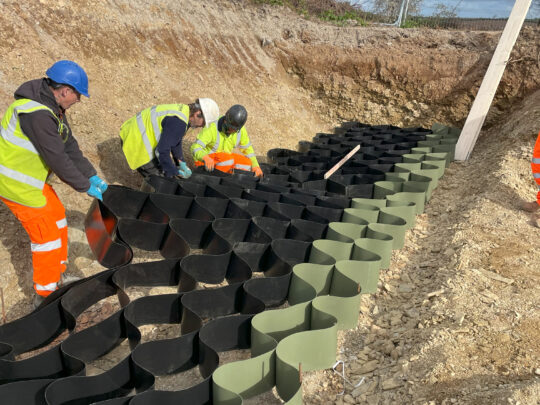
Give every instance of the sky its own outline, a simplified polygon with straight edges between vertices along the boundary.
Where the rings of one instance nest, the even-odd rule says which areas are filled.
[[[453,9],[457,4],[456,12],[458,16],[468,18],[508,18],[515,2],[514,0],[429,0],[423,0],[421,11],[422,15],[432,15],[437,4],[445,4],[449,9]],[[532,6],[527,16],[529,18],[540,18],[539,11],[533,13]],[[351,3],[365,4],[368,10],[371,0],[359,0],[357,1],[351,1]]]

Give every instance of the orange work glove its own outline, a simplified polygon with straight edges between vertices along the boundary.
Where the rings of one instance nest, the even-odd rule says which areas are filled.
[[[256,167],[252,169],[254,170],[253,171],[256,177],[263,177],[263,174],[264,176],[262,169],[260,167]]]
[[[203,158],[204,163],[206,172],[207,171],[213,171],[215,166],[215,162],[210,156],[206,155]]]

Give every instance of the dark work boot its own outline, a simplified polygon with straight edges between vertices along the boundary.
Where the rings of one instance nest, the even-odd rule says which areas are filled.
[[[40,295],[36,293],[35,292],[33,299],[33,305],[34,309],[36,309],[42,304],[46,297]]]
[[[540,228],[540,212],[537,212],[532,218],[533,225],[539,228]]]
[[[521,208],[523,210],[527,212],[537,212],[540,207],[536,200],[531,202],[526,202],[522,203]]]
[[[61,278],[59,282],[59,287],[63,287],[74,282],[81,280],[81,277],[76,276],[72,275],[69,275],[64,272],[63,274],[62,272]]]

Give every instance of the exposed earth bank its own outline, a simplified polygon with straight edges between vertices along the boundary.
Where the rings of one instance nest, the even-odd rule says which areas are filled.
[[[43,76],[46,68],[59,59],[74,59],[89,73],[91,96],[69,110],[68,115],[81,148],[108,182],[138,187],[140,179],[128,169],[120,149],[118,133],[121,123],[137,112],[156,103],[189,102],[198,97],[214,97],[223,112],[232,104],[243,103],[249,111],[248,129],[257,154],[263,158],[267,150],[278,147],[295,149],[299,140],[308,140],[318,132],[327,132],[346,119],[368,123],[429,127],[433,122],[462,126],[501,33],[362,27],[338,27],[300,17],[284,8],[252,7],[245,1],[144,0],[51,1],[47,0],[20,2],[3,0],[0,16],[0,103],[4,111],[11,102],[14,90],[24,81]],[[394,253],[391,269],[382,275],[378,293],[363,300],[358,329],[341,333],[338,357],[345,360],[348,379],[356,383],[363,375],[366,381],[355,390],[348,385],[342,397],[339,377],[330,371],[311,372],[304,380],[304,403],[435,404],[537,404],[540,397],[540,237],[540,230],[531,225],[528,215],[516,209],[521,199],[532,200],[536,192],[528,164],[540,121],[540,29],[526,28],[518,38],[471,161],[451,164],[402,250]],[[0,278],[8,322],[31,311],[31,258],[27,235],[4,205],[0,207]],[[91,200],[55,179],[53,183],[66,208],[70,232],[70,271],[85,277],[103,270],[93,259],[83,233],[83,221]],[[279,403],[271,394],[252,402]]]

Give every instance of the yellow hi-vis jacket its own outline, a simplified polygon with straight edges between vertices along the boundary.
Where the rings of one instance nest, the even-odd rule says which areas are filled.
[[[220,152],[231,153],[235,147],[238,147],[243,154],[250,159],[253,167],[259,167],[250,139],[247,134],[247,130],[243,127],[237,132],[230,135],[218,130],[217,122],[212,122],[207,128],[203,128],[197,135],[197,140],[192,144],[190,149],[195,161],[202,161],[204,156],[208,154]]]
[[[59,126],[59,134],[62,130],[62,122],[49,107],[29,99],[18,99],[9,106],[1,121],[0,130],[0,196],[8,200],[30,207],[42,207],[46,205],[46,199],[42,191],[45,185],[50,170],[30,140],[23,132],[20,127],[19,115],[32,113],[39,110],[47,110],[57,119]]]
[[[134,170],[156,158],[155,153],[162,131],[162,122],[165,117],[170,116],[176,116],[186,123],[186,127],[189,122],[189,106],[184,104],[164,104],[151,107],[144,110],[128,120],[122,125],[119,136],[123,139],[122,148],[130,168]]]

